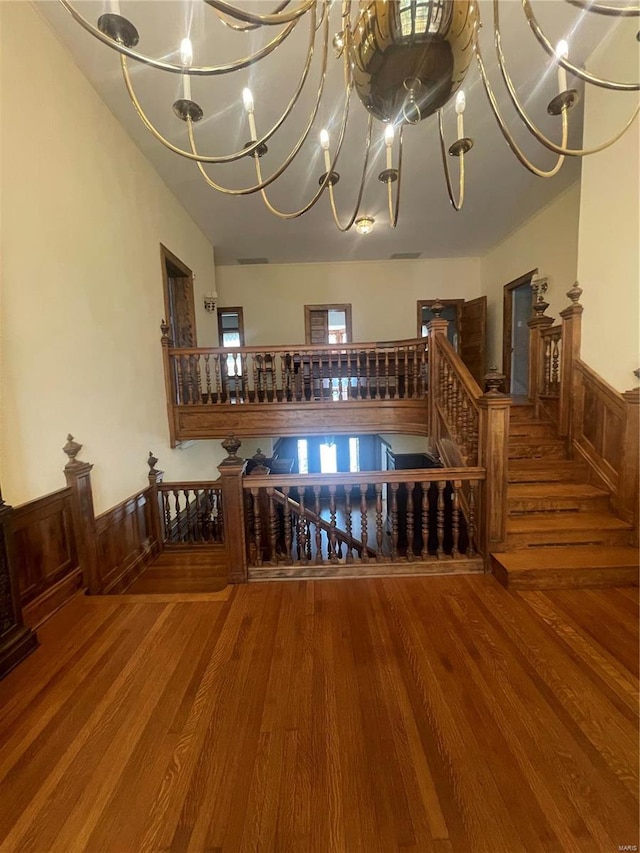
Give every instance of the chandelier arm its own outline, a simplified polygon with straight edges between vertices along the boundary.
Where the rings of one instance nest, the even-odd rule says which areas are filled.
[[[585,11],[601,15],[625,17],[633,17],[640,16],[640,6],[628,6],[626,7],[612,6],[606,4],[593,2],[593,0],[565,0],[570,4]]]
[[[249,12],[238,8],[224,0],[204,0],[205,3],[220,12],[230,17],[246,23],[262,26],[279,25],[295,21],[316,5],[316,0],[303,0],[299,6],[287,12],[282,11],[278,13],[274,14],[261,15]]]
[[[161,134],[151,122],[144,111],[135,93],[125,57],[121,55],[120,57],[125,85],[131,101],[142,122],[155,138],[171,151],[187,159],[204,163],[215,164],[233,162],[253,152],[260,146],[268,141],[289,116],[299,98],[308,76],[313,56],[315,41],[315,29],[313,25],[314,11],[311,16],[310,39],[306,62],[297,88],[284,111],[278,120],[266,134],[260,139],[252,142],[250,146],[232,154],[215,156],[196,155],[192,152],[186,151],[174,145]]]
[[[392,195],[391,182],[387,183],[388,191],[389,219],[389,224],[392,229],[396,229],[399,216],[402,171],[403,149],[403,134],[404,126],[401,124],[399,135],[399,146],[398,167],[397,171],[398,175],[396,183],[395,210],[392,201]]]
[[[521,164],[536,176],[543,178],[549,178],[558,173],[564,162],[565,156],[559,155],[554,167],[547,171],[539,169],[529,160],[516,143],[501,114],[492,88],[487,76],[479,45],[477,42],[475,48],[476,57],[483,85],[493,113],[504,138],[514,154]],[[566,147],[568,135],[567,109],[563,109],[562,114],[562,148]]]
[[[263,180],[258,156],[256,152],[257,144],[251,149],[247,148],[247,152],[253,149],[258,179],[258,183],[248,188],[230,189],[218,184],[208,176],[199,157],[197,158],[197,166],[206,183],[212,188],[227,195],[240,196],[261,192],[268,186],[280,177],[297,155],[308,136],[317,114],[322,96],[326,77],[329,29],[329,20],[327,16],[324,27],[323,54],[320,83],[315,104],[311,112],[307,125],[295,146],[280,167],[268,178]],[[193,130],[193,122],[187,117],[187,129],[192,153],[198,155]],[[331,171],[334,167],[343,141],[348,111],[348,101],[347,103],[340,135],[339,146]],[[319,192],[312,202],[296,215],[300,215],[312,207],[320,196]],[[311,29],[315,34],[315,8],[312,14],[312,22]],[[321,187],[320,192],[327,184],[329,174]],[[296,218],[288,215],[282,218]]]
[[[530,119],[519,99],[512,81],[507,71],[504,54],[502,50],[501,37],[497,7],[499,0],[494,0],[495,26],[495,44],[499,67],[508,92],[516,111],[527,128],[540,143],[549,150],[559,155],[577,157],[584,157],[604,150],[620,139],[633,123],[640,112],[640,107],[636,107],[631,116],[619,132],[609,139],[599,145],[589,148],[569,149],[566,144],[561,146],[554,143],[545,136]],[[565,108],[563,115],[567,113]]]
[[[372,116],[369,114],[367,132],[365,142],[365,152],[360,185],[354,211],[347,224],[343,226],[340,221],[335,201],[333,183],[330,181],[328,185],[331,209],[336,226],[340,232],[346,232],[351,229],[359,213],[365,187],[367,170],[370,152],[370,147],[372,131]]]
[[[298,22],[298,18],[288,24],[275,38],[251,55],[227,64],[218,66],[199,66],[193,65],[187,68],[150,57],[140,53],[111,38],[89,23],[72,5],[68,0],[58,0],[75,21],[98,40],[120,54],[162,71],[183,75],[187,74],[193,76],[211,76],[227,74],[250,66],[272,53],[291,33]]]
[[[221,23],[226,27],[234,31],[243,32],[249,32],[260,28],[260,24],[235,24],[225,18],[223,14],[216,9],[214,10]],[[271,14],[278,14],[281,12],[290,4],[291,0],[283,0],[274,10]]]
[[[464,151],[461,151],[459,157],[459,184],[458,201],[456,201],[452,183],[450,171],[446,154],[446,146],[444,136],[443,113],[441,108],[438,113],[439,138],[443,168],[449,199],[455,211],[458,212],[462,209],[464,203],[465,187]]]
[[[540,27],[536,19],[531,6],[530,0],[522,0],[523,8],[529,25],[538,41],[547,53],[553,58],[556,63],[583,81],[607,89],[617,91],[640,91],[640,83],[613,81],[593,75],[585,69],[574,65],[568,59],[556,56],[555,49]]]

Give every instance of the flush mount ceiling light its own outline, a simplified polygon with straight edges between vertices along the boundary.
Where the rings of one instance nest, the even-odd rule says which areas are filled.
[[[370,233],[373,229],[375,222],[374,218],[368,217],[360,217],[355,220],[355,226],[357,231],[362,235],[366,235]]]
[[[553,142],[532,121],[519,98],[507,69],[501,43],[500,9],[505,0],[493,0],[493,29],[498,66],[510,99],[522,123],[543,147],[558,156],[553,168],[545,170],[535,166],[518,145],[501,112],[477,41],[480,24],[478,0],[362,0],[354,12],[350,0],[342,0],[340,31],[330,37],[330,0],[301,0],[293,7],[290,0],[282,0],[270,13],[258,14],[221,0],[203,0],[222,26],[255,42],[256,29],[276,34],[251,53],[222,65],[205,65],[201,57],[217,55],[213,45],[207,45],[204,32],[175,32],[176,60],[157,59],[134,50],[140,39],[135,25],[122,14],[119,0],[109,0],[110,11],[99,18],[95,27],[66,0],[59,1],[83,28],[118,53],[127,92],[141,120],[158,141],[177,155],[194,162],[208,186],[226,195],[241,196],[260,193],[268,209],[282,219],[295,219],[310,210],[326,192],[337,227],[343,232],[369,218],[359,216],[367,175],[374,126],[384,125],[385,168],[377,178],[385,187],[390,226],[397,226],[401,183],[404,128],[437,115],[442,163],[448,195],[455,210],[463,208],[465,184],[465,157],[474,145],[464,128],[465,94],[461,88],[474,57],[491,110],[506,141],[519,162],[537,177],[549,178],[557,174],[567,156],[581,157],[608,148],[627,130],[638,114],[638,106],[617,135],[590,149],[568,149],[569,111],[578,101],[578,90],[567,85],[567,72],[587,84],[614,91],[638,91],[640,84],[603,79],[570,62],[568,44],[563,40],[554,48],[536,19],[530,0],[521,0],[525,18],[535,38],[557,68],[557,93],[547,107],[549,114],[558,118],[560,142]],[[196,125],[204,118],[204,110],[192,95],[192,80],[244,71],[275,52],[296,30],[305,30],[304,21],[308,28],[306,56],[298,83],[281,115],[269,129],[258,132],[256,107],[251,90],[238,84],[238,101],[244,108],[250,138],[241,149],[224,154],[204,154],[196,142]],[[185,124],[187,146],[173,144],[152,122],[136,94],[129,68],[129,59],[182,78],[182,97],[173,103],[174,116]],[[337,167],[343,145],[353,89],[369,114],[360,185],[353,214],[344,222],[338,214],[334,190],[340,179]],[[276,208],[266,191],[290,167],[312,131],[318,134],[325,170],[319,179],[319,186],[298,210],[287,212]],[[320,57],[320,79],[304,129],[286,157],[264,176],[261,160],[268,154],[268,143],[289,117],[306,85],[314,54]],[[344,101],[332,144],[330,132],[314,127],[324,92],[330,45],[344,69]],[[253,159],[257,181],[248,187],[230,188],[210,175],[210,167],[232,163],[246,156]],[[593,0],[565,0],[582,11],[597,16],[640,16],[639,5],[614,5]],[[457,139],[446,146],[442,108],[454,97],[457,117]],[[209,116],[198,133],[198,143],[221,122],[228,120],[227,111],[221,111],[222,119]],[[458,160],[458,192],[454,188],[447,153]]]

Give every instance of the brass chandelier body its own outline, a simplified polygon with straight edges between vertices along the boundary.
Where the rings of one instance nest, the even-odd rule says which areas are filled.
[[[139,38],[135,25],[121,14],[118,0],[111,0],[111,12],[101,15],[95,27],[67,0],[59,1],[84,29],[119,54],[125,86],[134,107],[146,128],[170,151],[195,163],[207,185],[223,194],[239,196],[260,193],[268,209],[282,219],[298,218],[313,207],[326,191],[337,227],[344,232],[361,223],[361,233],[369,232],[373,219],[359,216],[368,169],[374,121],[383,123],[385,130],[386,167],[377,178],[386,187],[390,227],[397,227],[402,170],[404,128],[437,114],[443,168],[448,195],[454,209],[461,210],[464,201],[465,157],[474,144],[464,133],[465,96],[461,88],[474,56],[489,105],[507,144],[522,165],[538,177],[549,178],[556,174],[567,156],[581,157],[608,148],[626,131],[638,115],[638,106],[619,133],[592,149],[568,149],[568,114],[579,98],[577,90],[566,85],[567,72],[588,84],[615,91],[639,91],[640,85],[637,81],[617,81],[601,78],[570,62],[566,42],[554,48],[537,21],[530,0],[521,0],[524,15],[536,39],[558,67],[559,92],[548,105],[548,112],[560,119],[560,142],[550,141],[527,115],[508,73],[501,44],[500,0],[493,0],[493,27],[496,53],[501,76],[520,120],[542,146],[558,155],[555,165],[549,170],[538,169],[520,149],[502,115],[483,60],[478,39],[480,23],[477,0],[362,0],[354,10],[351,0],[342,0],[341,30],[333,35],[333,52],[344,68],[344,102],[333,149],[326,129],[320,136],[325,169],[311,198],[298,210],[282,211],[271,202],[266,190],[292,165],[314,127],[324,92],[331,40],[329,25],[331,0],[302,0],[295,6],[284,0],[268,14],[255,14],[223,0],[204,0],[223,26],[247,34],[261,27],[276,33],[258,51],[217,67],[194,64],[190,39],[181,41],[180,64],[144,55],[136,50]],[[308,29],[306,58],[293,94],[276,123],[261,135],[257,132],[254,98],[247,88],[243,94],[250,138],[241,150],[223,154],[204,154],[196,144],[196,126],[205,113],[191,95],[191,78],[225,75],[248,68],[273,53],[306,20]],[[161,71],[183,76],[183,97],[173,103],[173,115],[185,124],[188,148],[173,144],[151,121],[136,94],[129,69],[129,59]],[[342,222],[337,209],[334,189],[340,178],[337,167],[342,149],[354,90],[369,114],[360,185],[353,214]],[[268,152],[269,139],[285,124],[307,83],[314,53],[320,53],[320,78],[314,102],[302,133],[282,162],[267,176],[263,175],[262,159]],[[247,187],[227,187],[214,180],[207,167],[233,162],[248,156],[254,161],[257,182]],[[617,6],[590,0],[565,0],[572,5],[598,16],[640,16],[640,6]],[[442,109],[455,95],[458,137],[448,148],[445,142]],[[454,193],[448,155],[458,160],[458,193]]]

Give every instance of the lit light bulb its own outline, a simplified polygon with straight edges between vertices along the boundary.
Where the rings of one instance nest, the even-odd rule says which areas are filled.
[[[566,71],[562,66],[558,64],[557,72],[559,93],[564,93],[567,89],[567,78]],[[557,59],[567,59],[569,54],[568,42],[563,39],[556,44],[555,53]]]
[[[326,129],[322,129],[320,133],[320,143],[323,150],[328,150],[330,143],[330,138],[328,133]]]
[[[244,107],[248,114],[254,112],[254,102],[251,90],[248,88],[244,88],[242,94],[243,101]]]
[[[373,229],[374,224],[375,220],[370,217],[361,217],[355,221],[356,230],[362,235],[366,235],[370,233]]]
[[[187,68],[191,66],[193,59],[193,52],[191,40],[187,37],[181,40],[180,51],[181,63],[183,67]],[[189,74],[183,74],[183,96],[185,100],[192,100],[191,87],[191,79]]]
[[[466,98],[463,90],[459,90],[456,96],[455,103],[455,109],[457,116],[457,133],[458,139],[464,138],[464,126],[463,115],[466,105]]]
[[[389,170],[393,168],[392,159],[392,147],[394,139],[394,129],[393,124],[388,124],[385,130],[384,136],[386,148],[386,169]]]

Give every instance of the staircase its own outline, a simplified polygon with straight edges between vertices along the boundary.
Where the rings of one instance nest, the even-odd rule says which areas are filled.
[[[506,552],[491,554],[492,571],[505,587],[529,589],[637,585],[639,568],[638,549],[631,546],[633,527],[611,513],[609,492],[589,483],[589,474],[586,464],[567,457],[565,441],[558,437],[550,423],[534,417],[533,406],[527,404],[513,406],[510,422],[508,508]]]

